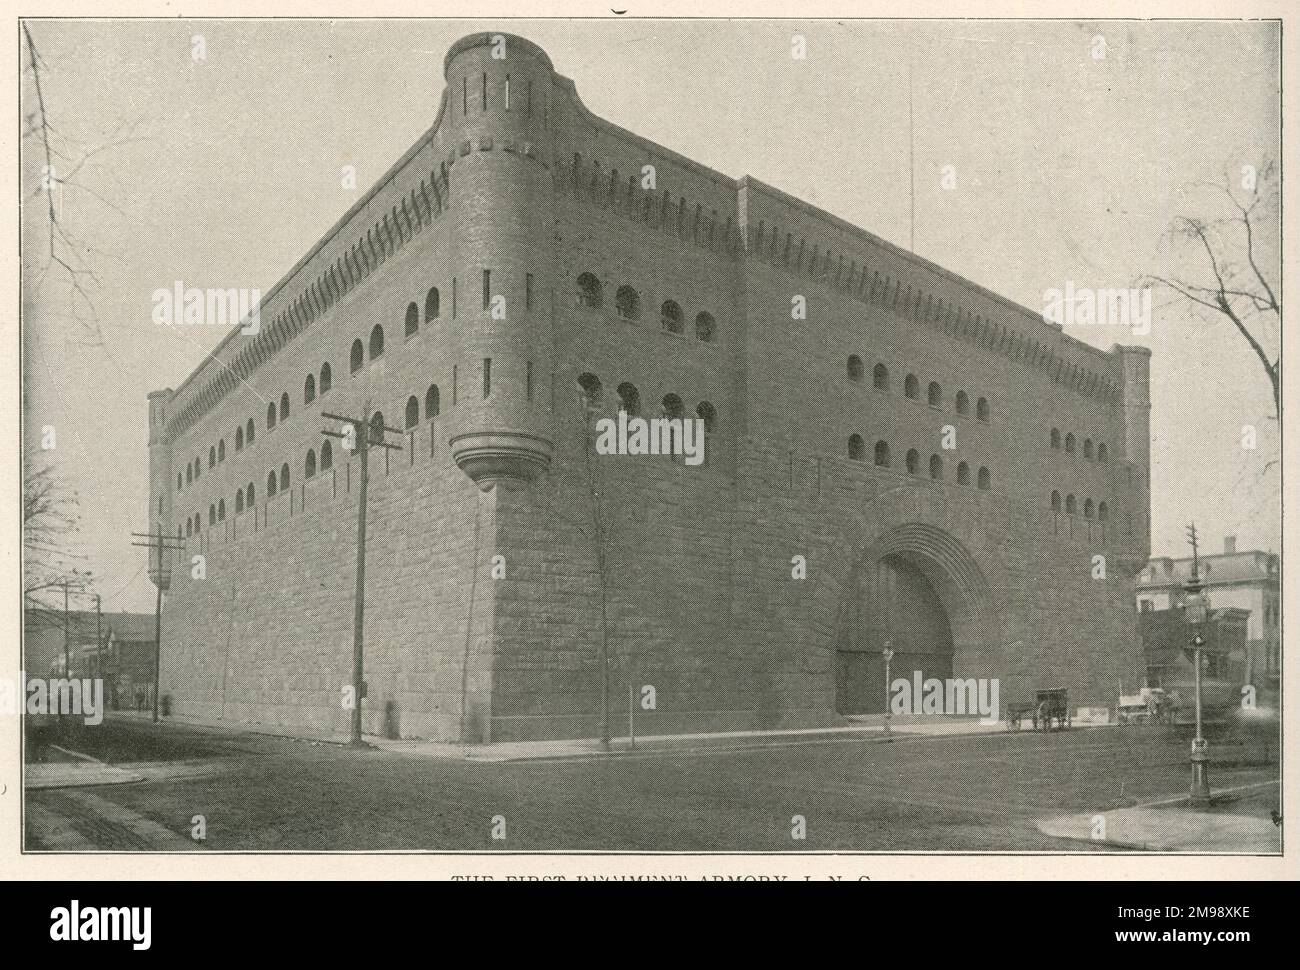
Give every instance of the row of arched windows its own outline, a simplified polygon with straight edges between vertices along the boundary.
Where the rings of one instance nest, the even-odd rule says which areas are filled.
[[[892,459],[891,450],[887,442],[880,440],[874,444],[872,461],[877,467],[892,468]],[[859,434],[852,434],[848,441],[848,455],[850,459],[866,462],[867,458],[864,440]],[[931,480],[942,481],[944,476],[944,460],[939,454],[931,454],[928,463],[928,475]],[[917,449],[909,449],[905,456],[905,466],[908,474],[917,475],[921,474],[921,455]],[[976,473],[976,483],[979,490],[991,490],[991,472],[986,467],[980,466]],[[967,486],[971,485],[971,468],[967,462],[961,461],[957,468],[957,481],[959,485]]]
[[[332,469],[332,444],[326,439],[321,446],[318,459],[315,449],[309,449],[304,461],[304,478],[310,480],[318,473]],[[285,462],[277,473],[274,469],[267,474],[266,495],[269,499],[290,487],[290,468]],[[424,416],[426,420],[436,417],[440,412],[440,390],[436,384],[430,384],[424,395]],[[405,404],[405,427],[412,430],[420,421],[420,399],[412,394]],[[250,483],[245,490],[237,490],[235,501],[236,514],[242,513],[245,507],[252,508],[255,503],[255,487]],[[372,435],[382,440],[385,421],[382,411],[376,411],[371,416]],[[225,519],[225,504],[223,499],[219,504],[210,508],[209,525]],[[187,520],[186,535],[201,527],[201,518],[197,513],[192,520]],[[328,364],[322,371],[328,375]],[[178,526],[178,538],[182,534]]]
[[[888,366],[878,362],[873,369],[873,385],[876,390],[887,391],[891,390],[891,380]],[[847,358],[847,377],[853,382],[860,383],[865,379],[864,361],[854,353]],[[908,373],[904,380],[904,395],[911,400],[921,400],[921,382],[915,375]],[[943,392],[939,382],[931,381],[926,388],[926,399],[929,406],[939,408],[943,407]],[[955,398],[955,407],[958,414],[966,416],[971,414],[971,403],[969,394],[964,390],[958,392]],[[977,420],[987,423],[990,419],[990,407],[986,398],[980,396],[975,403],[974,413]]]
[[[604,305],[604,288],[598,277],[589,272],[584,272],[577,277],[577,305],[590,309],[601,309]],[[614,304],[615,314],[622,319],[634,322],[642,317],[641,296],[635,288],[625,284],[616,289]],[[660,322],[663,332],[678,335],[685,335],[685,314],[676,300],[664,300],[660,308]],[[713,342],[716,337],[716,322],[713,316],[705,311],[700,311],[694,318],[694,337],[702,342]]]
[[[1063,501],[1059,491],[1054,490],[1051,494],[1050,501],[1052,512],[1063,512],[1072,515],[1079,513],[1079,504],[1074,494],[1068,494]],[[1096,517],[1098,521],[1105,522],[1110,518],[1107,503],[1103,501],[1095,505],[1091,498],[1083,500],[1082,511],[1085,518],[1090,520]]]
[[[596,374],[584,373],[577,379],[584,407],[590,410],[597,410],[603,402],[603,386]],[[642,408],[639,390],[631,382],[622,382],[616,389],[618,401],[617,410],[626,412],[629,417],[640,416]],[[673,392],[664,396],[661,402],[661,417],[682,419],[687,416],[685,406],[681,397]],[[696,416],[703,420],[706,433],[711,433],[716,429],[717,409],[708,401],[701,401],[696,408]]]
[[[1063,450],[1067,453],[1076,453],[1077,449],[1076,437],[1073,432],[1067,433],[1063,439],[1059,428],[1052,428],[1050,434],[1050,447],[1054,450]],[[1097,444],[1094,451],[1094,444],[1091,438],[1085,438],[1082,447],[1083,456],[1087,460],[1095,460],[1102,464],[1108,462],[1108,449],[1104,443]]]

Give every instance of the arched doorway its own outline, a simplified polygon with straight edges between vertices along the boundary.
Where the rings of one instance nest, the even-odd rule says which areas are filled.
[[[890,665],[890,678],[912,678],[914,671],[920,671],[923,678],[935,677],[942,679],[952,677],[953,641],[947,610],[917,557],[897,552],[855,568],[847,590],[836,654],[836,710],[843,715],[884,713],[886,702],[885,665],[882,653],[887,644],[893,652]]]

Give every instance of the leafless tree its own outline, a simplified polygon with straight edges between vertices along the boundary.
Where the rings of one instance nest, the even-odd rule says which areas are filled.
[[[1226,172],[1221,183],[1198,183],[1196,187],[1219,199],[1219,214],[1178,216],[1165,234],[1172,249],[1189,249],[1190,266],[1200,269],[1187,275],[1147,275],[1144,282],[1170,289],[1178,299],[1228,320],[1256,355],[1271,385],[1276,419],[1281,419],[1281,304],[1277,283],[1280,273],[1279,181],[1276,164],[1270,160],[1260,169],[1245,165],[1238,178]]]
[[[140,139],[136,134],[140,119],[120,122],[102,143],[86,145],[63,131],[51,112],[46,86],[51,70],[37,48],[28,24],[22,23],[24,79],[22,145],[25,184],[22,211],[25,295],[31,297],[57,278],[68,288],[69,307],[66,317],[76,342],[102,347],[103,343],[94,298],[101,281],[94,263],[115,257],[96,249],[74,231],[64,211],[65,196],[71,193],[90,198],[121,216],[124,212],[77,177],[99,155]]]
[[[62,604],[52,605],[47,602],[48,595],[66,585],[78,589],[86,588],[91,578],[90,572],[78,566],[83,558],[70,550],[70,540],[78,529],[77,497],[58,480],[52,468],[48,465],[24,475],[23,514],[23,570],[25,611],[32,622],[61,628],[63,623]]]

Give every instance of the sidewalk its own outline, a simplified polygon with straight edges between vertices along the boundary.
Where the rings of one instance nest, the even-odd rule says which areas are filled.
[[[597,739],[503,742],[484,745],[472,745],[414,740],[394,740],[365,734],[364,740],[378,749],[422,757],[451,759],[485,763],[640,756],[657,753],[691,753],[706,750],[741,750],[848,742],[886,743],[882,716],[862,716],[849,725],[826,728],[742,731],[636,737],[634,748],[628,737],[614,738],[608,751],[603,751]],[[959,720],[951,717],[919,715],[894,719],[890,731],[899,741],[930,737],[1009,733],[1001,723],[983,724],[976,720]],[[349,740],[346,734],[283,726],[247,724],[169,716],[162,721],[233,733],[253,733],[319,743],[344,744]],[[110,711],[105,716],[110,719],[150,721],[150,714],[127,711]]]
[[[29,790],[121,784],[142,781],[143,776],[99,761],[90,757],[52,745],[53,749],[67,757],[58,761],[27,763],[23,770],[24,789]]]
[[[1171,799],[1098,813],[1066,816],[1037,822],[1038,831],[1053,837],[1143,851],[1166,852],[1257,854],[1274,854],[1282,852],[1282,829],[1266,818],[1193,809],[1186,795]],[[1214,792],[1220,796],[1273,786],[1275,781]],[[1103,837],[1098,837],[1097,821],[1104,818]]]

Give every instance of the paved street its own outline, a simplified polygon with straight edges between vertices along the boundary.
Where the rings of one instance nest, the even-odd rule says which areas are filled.
[[[1035,821],[1074,813],[1101,812],[1180,795],[1189,783],[1186,731],[1179,728],[1077,729],[1060,733],[900,738],[892,743],[860,738],[817,738],[773,747],[628,754],[605,758],[483,763],[389,751],[355,751],[329,744],[168,724],[110,721],[59,744],[117,767],[137,780],[107,785],[29,789],[26,799],[27,847],[36,850],[390,850],[967,851],[1098,851],[1106,847],[1042,835]],[[1276,751],[1261,744],[1213,738],[1211,780],[1217,790],[1277,779]],[[1243,801],[1242,813],[1267,815],[1270,788]],[[206,842],[189,838],[195,815],[205,816]],[[791,839],[793,815],[806,818],[807,839]],[[505,840],[492,839],[493,816],[505,816]]]

